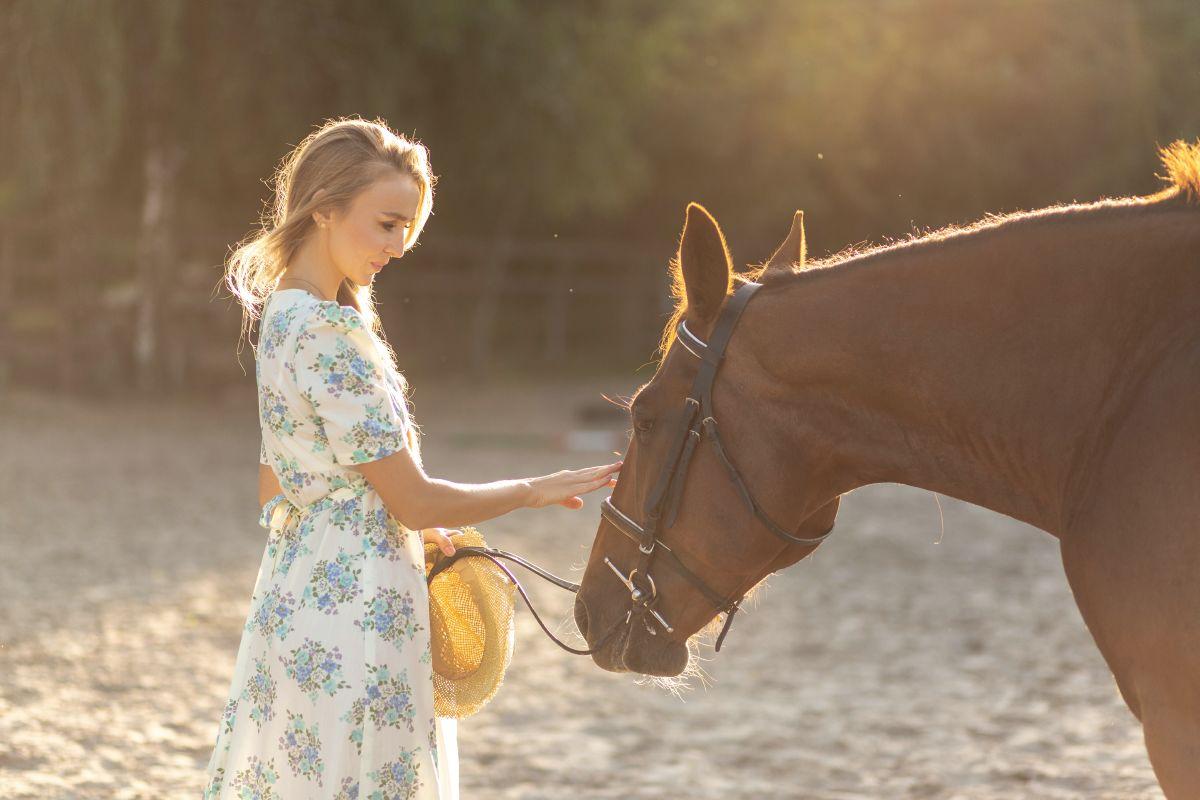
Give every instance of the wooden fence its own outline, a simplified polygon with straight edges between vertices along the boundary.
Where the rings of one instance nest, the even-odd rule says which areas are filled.
[[[651,360],[669,305],[666,265],[670,253],[609,244],[569,241],[458,242],[424,243],[382,273],[376,294],[385,329],[404,371],[470,373],[554,369],[636,368]],[[189,253],[206,253],[163,265],[170,273],[156,288],[143,289],[129,249],[60,242],[42,226],[0,228],[0,386],[25,385],[62,392],[217,391],[253,376],[253,354],[247,346],[238,354],[240,309],[220,283],[225,244],[217,239],[186,243]]]

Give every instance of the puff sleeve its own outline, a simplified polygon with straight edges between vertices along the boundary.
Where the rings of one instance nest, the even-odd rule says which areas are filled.
[[[268,466],[272,466],[266,450],[265,437],[260,440],[260,456],[259,463]]]
[[[408,419],[403,400],[390,390],[383,355],[358,310],[326,300],[315,310],[297,337],[293,367],[298,388],[321,423],[335,464],[352,465],[381,459],[405,448]]]

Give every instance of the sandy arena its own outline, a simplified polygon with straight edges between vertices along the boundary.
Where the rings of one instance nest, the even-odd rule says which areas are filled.
[[[845,496],[836,533],[814,557],[772,578],[734,625],[721,654],[700,648],[710,683],[676,695],[558,651],[520,609],[515,661],[495,702],[460,724],[463,800],[646,798],[855,800],[904,798],[1149,800],[1162,797],[1145,754],[1139,725],[1125,706],[1070,597],[1054,538],[1005,517],[945,498],[927,492],[883,484]],[[0,798],[137,800],[198,799],[267,531],[257,526],[255,470],[259,438],[252,393],[240,392],[221,401],[167,406],[99,405],[21,393],[0,402]],[[524,476],[613,461],[611,451],[565,451],[535,437],[580,427],[578,408],[634,389],[631,378],[538,383],[416,386],[416,416],[425,429],[425,465],[434,476],[469,482]],[[514,550],[578,581],[598,522],[599,492],[579,512],[561,508],[521,511],[479,526],[493,545]],[[531,580],[534,599],[570,633],[571,595]]]

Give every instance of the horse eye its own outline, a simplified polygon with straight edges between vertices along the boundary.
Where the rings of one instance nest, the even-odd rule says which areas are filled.
[[[634,426],[636,431],[640,433],[647,433],[654,427],[654,421],[649,419],[642,419],[644,420],[637,421]]]

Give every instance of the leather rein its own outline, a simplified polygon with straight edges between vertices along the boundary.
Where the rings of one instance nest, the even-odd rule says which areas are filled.
[[[577,655],[591,655],[598,650],[616,629],[615,625],[592,649],[580,649],[571,647],[562,641],[549,629],[536,610],[523,586],[501,559],[514,563],[530,571],[548,581],[562,588],[577,594],[580,588],[580,584],[565,580],[517,555],[510,552],[494,548],[465,546],[456,548],[453,554],[442,559],[431,569],[426,581],[431,582],[435,576],[446,569],[459,558],[469,556],[485,558],[498,567],[515,586],[523,601],[547,636],[564,651]]]
[[[462,547],[438,563],[430,573],[428,581],[462,556],[486,557],[506,574],[547,636],[562,649],[576,655],[594,655],[622,625],[631,625],[636,615],[652,636],[658,633],[646,617],[651,617],[669,634],[675,630],[656,608],[660,596],[649,568],[660,551],[676,571],[698,590],[718,612],[727,616],[714,648],[718,653],[745,592],[731,601],[711,588],[689,568],[660,537],[660,532],[671,528],[677,517],[690,461],[701,439],[707,436],[742,501],[769,532],[789,544],[817,546],[833,532],[833,527],[817,538],[800,538],[775,523],[757,502],[723,446],[713,409],[711,389],[733,330],[748,301],[762,284],[747,281],[726,301],[708,343],[694,336],[680,320],[675,341],[702,364],[684,401],[683,418],[670,443],[661,473],[644,504],[642,525],[618,509],[608,496],[601,503],[601,516],[638,545],[640,557],[635,568],[625,575],[607,555],[603,561],[630,592],[631,604],[623,619],[619,617],[591,649],[576,649],[565,644],[552,633],[535,610],[523,586],[499,559],[510,561],[575,594],[581,586],[561,578],[512,553],[492,548]],[[643,576],[646,587],[639,587],[636,578]]]

